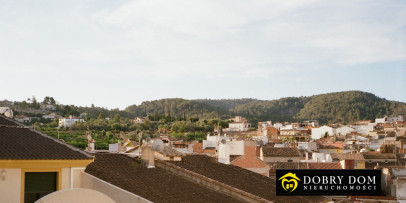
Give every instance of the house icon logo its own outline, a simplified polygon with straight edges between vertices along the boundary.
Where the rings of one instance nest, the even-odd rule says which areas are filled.
[[[284,190],[288,192],[292,192],[296,189],[298,185],[298,181],[302,181],[296,176],[297,175],[290,172],[278,179],[281,180],[281,184]]]

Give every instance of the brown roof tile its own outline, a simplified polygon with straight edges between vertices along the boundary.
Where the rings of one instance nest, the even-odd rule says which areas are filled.
[[[297,196],[293,197],[276,196],[275,192],[276,188],[274,178],[267,177],[251,171],[232,165],[228,165],[217,162],[214,158],[202,155],[188,155],[182,158],[182,161],[176,162],[172,162],[170,163],[199,174],[220,182],[241,190],[252,194],[271,201],[278,202],[325,202],[329,200],[321,196]]]
[[[280,147],[263,147],[263,154],[264,156],[273,157],[300,157],[300,153],[297,148],[284,147],[278,148]]]
[[[355,160],[359,161],[366,160],[363,158],[365,157],[361,155],[363,154],[357,153],[333,153],[331,154],[330,154],[333,160],[333,161],[350,160]]]
[[[119,154],[97,154],[94,162],[88,165],[85,172],[110,183],[125,190],[154,202],[240,202],[238,200],[184,179],[161,168],[146,168],[145,166],[141,165],[139,159],[127,157],[127,156]]]
[[[362,153],[362,154],[365,159],[395,159],[395,154],[391,153],[387,153],[373,152],[366,152]]]
[[[316,163],[308,163],[309,170],[310,169],[342,169],[342,167],[340,163],[336,162],[329,162],[331,163],[325,162],[318,162]]]
[[[0,115],[0,126],[23,126],[23,125],[12,119],[6,117],[2,115]]]
[[[298,162],[300,163],[294,162],[267,162],[271,169],[308,169],[308,167],[306,163]]]
[[[37,159],[48,160],[57,160],[61,159],[64,160],[69,159],[75,160],[80,159],[93,159],[93,157],[85,152],[78,149],[60,141],[49,136],[36,131],[31,129],[20,127],[14,127],[0,126],[0,159],[4,159],[8,160],[13,159],[17,159],[21,160],[32,159],[39,160]]]

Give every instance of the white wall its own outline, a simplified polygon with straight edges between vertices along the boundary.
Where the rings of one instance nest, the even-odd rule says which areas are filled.
[[[335,129],[331,127],[327,126],[321,126],[323,127],[316,128],[312,128],[311,131],[311,138],[314,139],[319,139],[325,135],[325,132],[328,132],[329,136],[331,136],[335,135]]]
[[[350,132],[354,132],[357,131],[353,128],[345,126],[343,126],[336,129],[336,134],[345,135],[352,133]]]
[[[221,144],[219,145],[218,156],[218,162],[226,164],[230,164],[230,146],[226,144]]]
[[[21,193],[21,169],[17,168],[0,168],[0,172],[3,170],[7,171],[6,172],[6,176],[5,180],[0,180],[0,202],[11,203],[20,203]]]

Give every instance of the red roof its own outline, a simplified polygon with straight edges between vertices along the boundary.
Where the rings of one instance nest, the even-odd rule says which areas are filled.
[[[309,170],[310,169],[342,169],[342,167],[340,163],[336,162],[318,162],[314,163],[308,163]]]

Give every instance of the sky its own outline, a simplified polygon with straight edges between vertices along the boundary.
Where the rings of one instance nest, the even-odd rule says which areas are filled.
[[[21,101],[33,96],[42,101],[45,96],[53,96],[59,103],[86,106],[94,105],[109,108],[123,108],[146,101],[167,98],[203,99],[250,98],[269,100],[292,96],[308,96],[325,93],[352,90],[367,91],[385,99],[406,102],[406,1],[306,0],[255,0],[251,1],[229,0],[110,0],[30,1],[0,0],[0,100]]]

